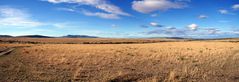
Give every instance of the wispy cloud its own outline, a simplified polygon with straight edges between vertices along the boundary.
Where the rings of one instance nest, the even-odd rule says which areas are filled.
[[[150,24],[149,22],[150,26],[155,27],[163,27],[163,25],[161,25],[156,22],[150,22]]]
[[[61,23],[53,23],[48,25],[52,25],[53,27],[60,28],[64,28],[75,27],[77,27],[72,25],[72,24],[65,22]]]
[[[221,9],[217,11],[221,14],[228,15],[234,15],[236,14],[228,10],[224,9]]]
[[[159,27],[164,27],[164,25],[162,25],[156,22],[151,22],[145,25],[140,25],[140,27],[145,28],[154,27],[161,28]]]
[[[219,13],[224,14],[228,14],[229,12],[229,11],[224,9],[220,9],[219,11],[218,9]]]
[[[56,3],[54,4],[63,3],[74,4],[87,5],[92,6],[105,12],[93,12],[87,11],[87,12],[85,11],[82,13],[88,16],[97,16],[103,18],[116,19],[117,17],[117,19],[121,16],[129,16],[131,15],[127,13],[122,10],[117,6],[110,3],[109,1],[105,0],[44,0],[42,1],[47,1],[51,3]],[[63,9],[66,10],[71,11],[75,11],[71,9],[70,10],[68,9]]]
[[[176,36],[180,37],[181,36],[185,36],[186,30],[184,29],[178,29],[174,27],[169,27],[167,28],[157,29],[146,32],[143,32],[147,35],[163,35],[172,36]]]
[[[207,29],[203,29],[207,31],[206,33],[211,34],[217,34],[221,31],[219,29],[213,28],[205,28]]]
[[[177,37],[194,38],[215,38],[219,37],[221,38],[226,36],[226,37],[230,36],[235,37],[233,36],[238,36],[239,34],[239,30],[224,30],[217,28],[207,27],[197,28],[197,31],[191,31],[187,29],[183,28],[169,27],[163,27],[165,28],[155,29],[150,31],[142,32],[140,32],[148,36],[149,35],[154,35],[155,37],[164,35],[166,37]],[[196,27],[196,26],[191,24],[192,27]]]
[[[66,11],[73,12],[77,12],[75,9],[71,8],[57,8],[57,10]]]
[[[32,19],[31,18],[29,14],[23,10],[11,7],[5,6],[0,6],[0,26],[4,27],[5,26],[23,27],[35,27],[43,25],[44,24],[38,21],[36,21]]]
[[[185,7],[185,5],[181,3],[177,2],[172,2],[169,0],[135,0],[137,1],[133,1],[133,3],[132,8],[137,11],[143,13],[148,13],[153,12],[158,10],[162,10],[175,9],[179,9]]]
[[[209,17],[205,15],[204,15],[199,15],[198,18],[201,19],[205,19]]]
[[[156,17],[160,15],[156,13],[155,13],[150,15],[152,16],[150,17]]]
[[[87,16],[97,16],[101,18],[110,19],[120,19],[120,17],[116,14],[108,13],[96,12],[82,11],[83,14]]]
[[[233,31],[233,33],[239,35],[239,30],[235,31]]]
[[[172,27],[166,27],[168,28],[157,29],[146,32],[144,32],[144,34],[149,35],[156,35],[154,36],[161,35],[159,36],[163,35],[167,37],[177,37],[192,38],[198,38],[207,36],[218,35],[219,32],[217,30],[211,29],[205,30],[201,29],[198,31],[191,31],[187,29],[178,28]]]
[[[239,4],[236,4],[231,7],[235,10],[239,10]]]

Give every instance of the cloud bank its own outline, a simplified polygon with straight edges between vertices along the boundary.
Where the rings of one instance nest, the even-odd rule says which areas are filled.
[[[160,10],[161,10],[165,11],[163,10],[174,9],[179,9],[184,7],[186,6],[181,3],[177,2],[173,2],[169,0],[136,0],[138,1],[133,1],[132,4],[133,4],[132,7],[133,9],[139,12],[144,13],[148,13]]]
[[[97,12],[83,11],[83,15],[84,14],[88,16],[97,16],[102,18],[111,19],[117,19],[121,17],[119,16],[129,16],[131,15],[127,13],[122,10],[117,6],[112,4],[106,0],[44,0],[42,1],[47,1],[51,3],[57,4],[62,3],[75,4],[82,5],[86,5],[94,7],[100,10],[105,11],[103,12]]]
[[[43,25],[43,23],[36,21],[31,19],[30,15],[26,12],[22,10],[16,8],[4,6],[0,6],[0,26],[4,26],[9,27],[7,26],[22,27],[35,27]]]

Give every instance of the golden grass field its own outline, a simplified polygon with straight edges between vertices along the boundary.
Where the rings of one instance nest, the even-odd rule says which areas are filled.
[[[239,43],[235,42],[211,41],[181,41],[165,42],[129,44],[68,44],[60,43],[57,41],[65,41],[65,40],[74,42],[74,39],[56,40],[59,44],[51,44],[55,39],[51,39],[49,44],[45,44],[39,43],[40,44],[18,43],[8,43],[4,42],[0,43],[0,52],[4,52],[5,49],[16,48],[8,54],[0,56],[0,82],[71,82],[140,82],[239,82]],[[137,42],[137,40],[129,40],[125,39],[124,41],[120,40],[121,42],[128,41],[132,42],[133,41]],[[111,40],[103,39],[108,41],[117,42],[118,40],[109,39]],[[41,41],[46,41],[43,43],[47,43],[47,39],[42,39]],[[96,43],[98,40],[93,39]],[[33,40],[38,42],[39,40]],[[92,39],[86,39],[90,41]]]
[[[162,42],[181,41],[185,41],[183,40],[167,39],[119,39],[103,38],[5,38],[1,39],[0,37],[0,42],[3,43],[25,43],[40,44],[38,43],[43,44],[128,44],[137,43],[135,44],[144,43],[151,43]]]

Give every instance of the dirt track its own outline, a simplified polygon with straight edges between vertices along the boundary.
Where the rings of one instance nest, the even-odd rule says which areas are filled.
[[[29,46],[18,46],[14,47],[11,47],[4,49],[0,51],[0,57],[6,55],[10,54],[10,53],[16,49],[26,47],[31,47]]]
[[[0,56],[6,55],[13,51],[14,50],[16,49],[14,48],[9,48],[11,49],[7,49],[0,52]]]

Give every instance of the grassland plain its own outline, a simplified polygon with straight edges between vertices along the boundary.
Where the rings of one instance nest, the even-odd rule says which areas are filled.
[[[239,82],[239,44],[230,42],[219,42],[213,41],[209,42],[201,41],[189,41],[185,42],[169,42],[141,44],[8,44],[4,43],[0,44],[2,51],[9,47],[22,46],[21,48],[17,48],[8,54],[0,57],[0,82],[12,82],[45,81],[64,82],[68,81],[79,82],[85,81],[96,82],[123,82],[127,81],[129,82],[133,81],[144,82]]]
[[[122,39],[118,38],[120,39],[113,38],[115,39],[109,38],[0,38],[0,42],[3,43],[22,43],[39,44],[132,44],[149,43],[166,42],[181,41],[185,41],[185,39],[178,40],[172,39],[152,39],[154,38],[150,39],[126,39],[120,38]]]

